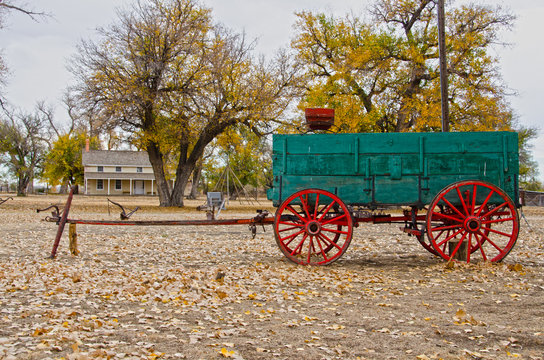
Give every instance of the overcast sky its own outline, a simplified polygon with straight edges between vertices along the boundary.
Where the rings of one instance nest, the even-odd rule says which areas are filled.
[[[10,104],[30,111],[38,100],[44,100],[51,104],[58,104],[64,90],[71,81],[66,65],[79,40],[93,38],[97,27],[107,25],[115,20],[115,9],[131,2],[130,0],[40,0],[39,9],[50,13],[53,18],[37,22],[20,14],[13,13],[5,20],[7,27],[0,31],[0,47],[10,70],[9,82],[5,94]],[[540,136],[534,143],[534,158],[539,162],[540,178],[544,182],[544,129],[541,118],[543,112],[541,106],[544,101],[544,72],[541,65],[544,54],[542,23],[544,16],[544,0],[473,0],[479,3],[501,5],[510,8],[517,17],[516,25],[512,32],[504,34],[504,40],[513,46],[499,49],[503,76],[509,87],[519,94],[511,102],[523,125],[540,127]],[[271,56],[278,48],[288,46],[292,33],[292,26],[295,20],[294,12],[302,10],[320,11],[341,16],[349,12],[364,15],[371,0],[202,0],[205,5],[212,8],[215,20],[233,29],[246,32],[248,38],[258,40],[257,51]],[[55,114],[59,120],[67,117],[59,105]],[[457,0],[456,4],[469,1]]]

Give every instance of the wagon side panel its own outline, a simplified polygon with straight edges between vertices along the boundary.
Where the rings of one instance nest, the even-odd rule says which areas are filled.
[[[273,142],[273,164],[274,184],[268,195],[276,206],[289,195],[299,190],[310,188],[319,188],[337,195],[348,204],[364,205],[369,207],[385,205],[426,205],[444,187],[456,181],[470,179],[478,179],[492,183],[500,187],[517,202],[518,157],[517,134],[509,132],[476,132],[470,133],[419,133],[275,135]]]

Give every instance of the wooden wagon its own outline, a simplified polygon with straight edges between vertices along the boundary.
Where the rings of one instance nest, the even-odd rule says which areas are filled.
[[[352,239],[354,229],[361,222],[381,223],[400,223],[403,231],[414,236],[426,250],[447,260],[455,259],[469,262],[475,259],[494,262],[501,261],[512,249],[517,239],[519,228],[518,209],[519,205],[518,186],[519,163],[518,158],[518,135],[513,132],[467,132],[461,133],[312,134],[298,135],[273,135],[273,188],[268,191],[268,197],[278,209],[274,221],[274,231],[277,244],[288,259],[298,264],[325,265],[338,260],[346,251]],[[402,213],[384,214],[383,209],[404,208]]]

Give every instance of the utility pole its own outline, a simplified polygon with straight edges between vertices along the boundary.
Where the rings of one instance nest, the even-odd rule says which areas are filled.
[[[441,96],[441,108],[442,132],[449,132],[449,114],[448,91],[448,77],[446,53],[445,38],[445,19],[444,0],[438,0],[438,4],[437,8],[438,14],[438,29],[439,51],[440,74]]]

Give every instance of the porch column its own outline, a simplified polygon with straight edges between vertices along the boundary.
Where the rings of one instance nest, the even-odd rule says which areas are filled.
[[[84,191],[85,195],[88,195],[88,180],[89,179],[85,178],[84,183],[85,189]]]
[[[130,183],[130,195],[132,195],[133,186],[132,179],[132,178],[129,179]]]
[[[110,180],[108,177],[108,185],[107,194],[110,195]]]
[[[154,195],[154,179],[151,179],[151,195]]]

